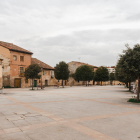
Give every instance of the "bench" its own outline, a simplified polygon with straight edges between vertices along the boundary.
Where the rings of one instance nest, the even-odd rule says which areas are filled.
[[[60,86],[58,85],[53,85],[53,86],[58,88]]]
[[[37,91],[39,87],[40,88],[41,88],[40,84],[38,87],[37,85]],[[44,86],[42,86],[42,89],[44,89]]]
[[[92,84],[88,84],[88,86],[92,86]]]

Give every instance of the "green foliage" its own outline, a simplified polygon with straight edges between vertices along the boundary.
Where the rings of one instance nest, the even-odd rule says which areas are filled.
[[[128,102],[140,103],[140,101],[137,101],[137,99],[132,98],[127,101]]]
[[[60,64],[56,64],[55,71],[54,70],[55,76],[55,78],[58,80],[68,80],[69,76],[69,72],[68,65],[63,61],[61,62],[58,63]]]
[[[41,72],[41,67],[37,64],[32,64],[28,66],[25,71],[25,78],[28,79],[32,79],[32,91],[33,89],[33,79],[40,79],[41,75],[38,74]]]
[[[129,81],[129,85],[130,85],[132,81],[135,81],[138,77],[138,72],[137,72],[138,70],[137,65],[139,65],[140,61],[139,57],[135,54],[139,54],[140,52],[138,53],[136,50],[139,48],[140,48],[140,47],[137,43],[133,49],[129,48],[128,45],[126,45],[127,49],[123,51],[123,53],[124,54],[120,55],[120,58],[116,66],[116,76],[117,80],[122,81],[120,82],[125,82],[127,84]],[[129,90],[131,90],[131,87],[129,86]],[[138,50],[140,51],[140,49]],[[138,58],[136,58],[137,56]]]
[[[89,66],[85,65],[78,67],[76,70],[75,74],[73,75],[76,81],[90,81],[94,79],[94,75],[93,68]]]
[[[115,74],[114,73],[110,73],[109,76],[110,83],[112,86],[112,83],[115,79]]]
[[[40,76],[42,75],[38,75],[41,71],[41,67],[37,64],[32,64],[28,66],[25,71],[25,75],[26,79],[40,79]]]
[[[102,85],[102,81],[108,81],[109,79],[109,73],[107,68],[103,67],[99,67],[99,69],[98,67],[95,73],[95,81],[101,81],[101,83]]]
[[[115,74],[114,73],[110,73],[109,75],[109,79],[110,81],[114,81],[115,79]]]
[[[12,88],[14,87],[8,86],[4,86],[4,88]]]

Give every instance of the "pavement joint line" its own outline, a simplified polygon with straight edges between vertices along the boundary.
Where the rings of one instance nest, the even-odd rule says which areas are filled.
[[[66,96],[74,98],[78,98],[80,101],[80,99],[92,101],[101,103],[114,105],[123,107],[127,108],[140,109],[140,108],[136,107],[132,107],[124,105],[123,105],[112,103],[100,101],[93,99],[87,99],[83,98],[75,97],[68,95],[64,95],[62,96]]]
[[[131,108],[140,110],[140,108],[136,107],[134,107],[123,105],[112,103],[100,101],[92,99],[87,99],[87,100],[101,103],[114,105],[117,106],[119,106],[127,108]]]
[[[92,120],[106,118],[118,116],[120,116],[132,114],[139,113],[140,111],[137,111],[133,112],[122,113],[114,114],[104,115],[98,116],[86,117],[74,119],[65,120],[67,119],[56,121],[44,123],[33,124],[25,126],[21,126],[12,128],[4,129],[0,131],[0,135],[6,134],[9,133],[24,132],[24,131],[37,129],[45,127],[53,126],[63,124],[65,125],[74,123],[75,124],[78,122],[80,122]]]
[[[39,109],[35,107],[28,104],[24,104],[23,102],[20,102],[17,100],[8,96],[0,95],[12,101],[17,103],[18,104],[30,109],[38,113],[51,119],[56,121],[63,120],[65,119],[60,117],[53,115],[55,114],[49,113],[41,109]]]
[[[63,118],[58,117],[52,114],[42,110],[30,105],[26,104],[8,96],[4,96],[6,98],[18,104],[25,106],[25,107],[35,111],[40,114],[41,114],[41,113],[45,115],[45,114],[52,117],[50,118],[54,118],[55,121],[53,122],[40,124],[36,124],[27,126],[18,127],[6,129],[3,129],[0,134],[0,135],[3,134],[19,132],[29,130],[36,129],[49,126],[54,125],[64,124],[65,125],[74,129],[87,135],[97,139],[98,140],[117,140],[106,135],[94,130],[84,126],[76,123],[74,122],[72,122]],[[115,115],[119,116],[131,114],[140,112],[138,111],[136,111],[134,112],[120,113],[112,115],[103,115],[103,117],[108,117],[117,116]],[[98,117],[96,117],[100,119],[102,118]],[[76,98],[78,97],[74,97],[72,98]],[[88,99],[84,99],[82,100],[86,100]],[[4,95],[0,95],[2,96]],[[81,99],[80,97],[79,99]],[[131,108],[130,106],[129,108]],[[73,120],[75,120],[74,118]]]
[[[76,130],[85,134],[91,137],[96,139],[97,140],[118,140],[116,139],[115,139],[104,134],[89,128],[79,124],[75,123],[66,123],[68,124],[63,124],[65,125]]]
[[[102,115],[96,116],[84,117],[80,118],[70,119],[70,121],[75,122],[81,122],[93,120],[100,119],[108,118],[112,117],[123,116],[127,115],[140,113],[140,111],[135,111],[131,112],[127,112],[121,113],[112,114]]]

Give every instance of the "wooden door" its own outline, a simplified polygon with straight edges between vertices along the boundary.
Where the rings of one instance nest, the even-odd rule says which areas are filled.
[[[15,80],[14,87],[17,88],[21,88],[21,79],[17,78],[15,78]]]
[[[48,80],[45,80],[45,86],[48,86]]]
[[[34,87],[37,87],[37,80],[34,80]]]

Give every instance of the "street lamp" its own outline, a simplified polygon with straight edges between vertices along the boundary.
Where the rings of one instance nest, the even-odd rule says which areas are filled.
[[[42,75],[43,73],[42,72],[43,68],[41,66],[41,90],[42,88]]]

